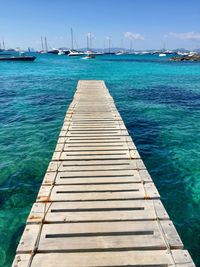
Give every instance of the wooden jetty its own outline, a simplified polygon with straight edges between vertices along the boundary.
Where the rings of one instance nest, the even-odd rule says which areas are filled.
[[[23,234],[21,238],[12,267],[120,267],[124,266],[163,267],[169,266],[188,267],[195,266],[189,254],[184,248],[174,226],[160,200],[159,194],[127,130],[103,81],[90,80],[92,81],[79,81],[76,92],[67,112],[58,140],[56,148],[39,191],[37,199],[32,208]]]

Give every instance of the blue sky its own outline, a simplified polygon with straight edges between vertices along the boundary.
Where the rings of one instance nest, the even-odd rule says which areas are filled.
[[[193,49],[200,47],[200,0],[173,0],[166,1],[162,0],[60,0],[19,0],[0,0],[0,40],[4,39],[6,47],[18,47],[25,48],[29,47],[40,48],[40,35],[47,36],[49,47],[70,47],[70,28],[73,28],[75,39],[75,44],[79,47],[86,47],[86,34],[91,31],[93,37],[92,44],[93,47],[99,47],[108,46],[108,37],[111,37],[111,46],[120,47],[123,39],[123,45],[128,48],[130,45],[130,39],[132,39],[134,49],[141,49],[162,48],[166,43],[166,48],[172,48],[183,47]]]

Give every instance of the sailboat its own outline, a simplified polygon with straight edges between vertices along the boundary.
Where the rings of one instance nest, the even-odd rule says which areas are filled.
[[[44,48],[43,36],[41,36],[41,46],[42,50],[38,52],[41,52],[39,53],[44,54],[45,53]]]
[[[69,52],[68,56],[80,56],[84,55],[84,53],[74,50],[74,41],[73,34],[73,30],[71,27],[71,48],[73,49],[69,50]]]
[[[167,55],[165,51],[166,51],[166,43],[164,42],[163,48],[161,53],[159,53],[159,57],[165,57]]]
[[[110,37],[106,38],[108,39],[108,51],[103,53],[106,55],[112,55],[116,53],[112,52],[111,51],[111,38]]]
[[[91,35],[90,33],[90,38],[88,35],[87,33],[87,51],[85,52],[86,56],[82,58],[85,59],[94,59],[95,57],[95,52],[94,52],[90,50],[92,46],[91,41]],[[89,44],[90,42],[90,46],[89,48]]]

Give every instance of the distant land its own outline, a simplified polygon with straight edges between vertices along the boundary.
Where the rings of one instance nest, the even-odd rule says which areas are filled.
[[[151,53],[152,53],[156,51],[164,51],[169,50],[167,49],[146,49],[140,50],[136,49],[132,49],[131,51],[137,52],[141,52],[145,51]],[[111,50],[109,51],[113,52],[122,51],[126,52],[130,52],[130,50],[130,49],[119,47],[113,47],[109,49]],[[92,48],[88,49],[97,52],[107,52],[110,50],[107,48]],[[177,49],[168,49],[170,50],[176,52],[188,52],[192,51],[188,49],[182,48],[175,48]],[[66,47],[58,47],[56,48],[50,48],[50,50],[53,49],[70,50],[70,48]],[[81,51],[85,51],[89,50],[85,47],[81,48],[76,48],[76,50]],[[27,51],[35,52],[39,50],[32,48],[28,48]],[[195,52],[200,53],[200,48],[199,48],[191,50]],[[6,49],[7,51],[12,50],[16,50],[12,48],[8,48],[10,49]]]

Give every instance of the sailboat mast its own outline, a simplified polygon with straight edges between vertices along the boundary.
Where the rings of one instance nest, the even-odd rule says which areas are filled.
[[[73,29],[71,27],[71,49],[73,50],[74,49],[74,45],[73,34]]]
[[[47,38],[45,36],[45,52],[49,52],[48,51]]]
[[[109,36],[109,54],[110,52],[111,40]]]
[[[5,49],[5,43],[3,39],[2,43],[2,47],[4,51]]]
[[[121,48],[123,52],[124,50],[124,42],[122,38],[121,40]]]
[[[44,51],[44,47],[43,38],[41,35],[41,45],[42,51]]]
[[[87,52],[89,49],[89,37],[87,33]]]
[[[164,40],[163,47],[163,51],[166,51],[166,42]]]
[[[89,38],[90,44],[90,48],[92,51],[92,35],[90,31],[90,40]]]
[[[133,46],[133,40],[131,38],[130,43],[130,52],[132,52]]]

